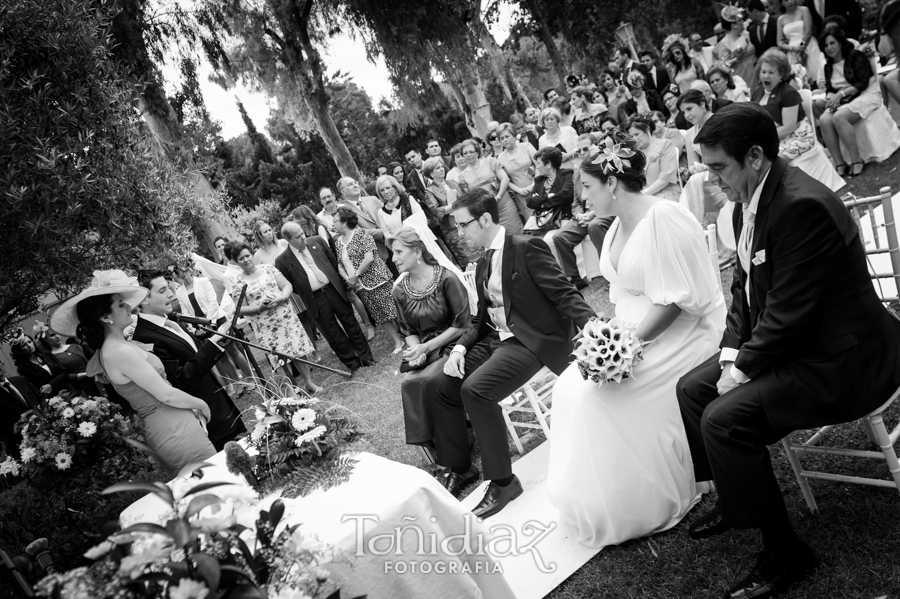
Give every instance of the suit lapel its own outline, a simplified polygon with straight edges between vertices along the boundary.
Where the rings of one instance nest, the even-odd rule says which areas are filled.
[[[152,334],[154,333],[178,342],[188,349],[193,353],[196,351],[185,339],[165,327],[159,326],[143,318],[139,318],[137,328],[144,327]]]
[[[512,293],[512,273],[515,260],[515,250],[513,242],[513,237],[506,234],[504,242],[503,253],[501,261],[501,272],[502,278],[501,280],[503,299],[507,320],[511,311]]]
[[[287,256],[288,265],[297,272],[299,279],[297,283],[304,286],[304,291],[306,292],[310,291],[308,279],[306,271],[297,258],[293,251],[289,248],[284,252]]]
[[[768,208],[773,200],[775,191],[788,165],[787,162],[780,158],[776,158],[771,167],[758,203],[752,243],[752,254],[755,255],[761,249],[765,249],[759,247],[768,218]]]

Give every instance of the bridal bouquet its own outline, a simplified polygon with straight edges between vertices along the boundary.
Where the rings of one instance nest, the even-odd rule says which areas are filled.
[[[601,316],[596,316],[590,319],[576,339],[573,354],[580,372],[584,380],[590,380],[600,385],[609,382],[619,383],[623,380],[630,377],[635,367],[643,358],[643,347],[646,343],[635,335],[632,329],[615,320],[608,320]]]

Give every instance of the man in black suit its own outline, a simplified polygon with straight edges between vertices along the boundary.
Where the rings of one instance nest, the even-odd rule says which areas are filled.
[[[712,116],[697,136],[711,182],[719,185],[730,200],[743,207],[733,212],[739,259],[732,288],[733,298],[719,352],[679,380],[676,391],[698,481],[715,480],[719,504],[690,525],[692,538],[710,537],[731,528],[761,528],[764,547],[752,572],[724,595],[733,599],[770,597],[811,573],[817,561],[813,552],[794,532],[773,471],[767,446],[796,430],[844,422],[861,417],[883,403],[900,384],[900,322],[889,314],[874,291],[857,227],[839,198],[828,188],[778,157],[779,140],[776,126],[765,110],[753,103],[737,103]]]
[[[430,157],[440,157],[444,163],[447,172],[453,168],[449,155],[444,155],[439,141],[435,138],[431,138],[426,143],[426,154]]]
[[[420,153],[413,148],[409,148],[405,154],[405,158],[410,167],[410,170],[406,177],[404,184],[408,193],[412,196],[422,205],[424,202],[428,182],[422,170],[424,164]]]
[[[761,57],[766,50],[777,45],[777,28],[776,19],[770,17],[762,0],[749,0],[746,7],[748,15],[752,22],[748,28],[748,32],[750,40],[755,49],[757,58]]]
[[[666,69],[659,65],[655,60],[652,52],[644,50],[639,53],[640,64],[643,66],[648,77],[647,85],[656,91],[658,96],[661,98],[669,84],[670,80]]]
[[[840,16],[846,20],[847,25],[844,31],[848,38],[858,40],[861,34],[863,21],[862,10],[857,0],[805,0],[802,4],[810,10],[816,35],[821,35],[823,27],[823,21],[832,16]]]
[[[131,339],[141,343],[152,344],[151,352],[158,357],[165,367],[167,381],[175,387],[205,401],[210,406],[211,418],[208,424],[208,437],[217,450],[222,450],[225,444],[247,430],[234,403],[210,371],[225,352],[222,347],[228,341],[216,334],[201,344],[178,324],[168,319],[175,296],[162,270],[141,274],[140,284],[151,291],[140,305],[141,311]],[[224,323],[219,331],[225,332],[231,323]]]
[[[447,468],[440,481],[455,496],[464,487],[477,479],[479,473],[471,464],[466,419],[468,413],[480,448],[485,479],[492,481],[486,494],[473,511],[476,516],[486,518],[498,512],[522,492],[522,485],[512,471],[505,424],[499,402],[525,383],[545,365],[558,375],[570,364],[576,326],[582,327],[594,313],[581,295],[565,277],[545,242],[537,237],[510,235],[498,223],[497,200],[486,190],[474,189],[457,200],[453,213],[459,232],[470,246],[486,248],[486,254],[476,268],[476,286],[479,298],[478,318],[459,340],[445,364],[444,373],[434,377],[426,384],[426,396],[434,398],[435,442],[438,464]]]
[[[320,328],[324,337],[343,364],[353,372],[363,366],[367,366],[375,363],[370,347],[355,317],[344,285],[337,272],[338,265],[335,257],[324,240],[316,235],[307,239],[299,224],[290,220],[284,224],[281,230],[282,236],[290,245],[276,260],[274,265],[291,284],[295,293],[300,296]]]
[[[21,436],[15,433],[14,427],[23,413],[40,405],[41,400],[39,391],[28,380],[21,376],[8,377],[0,363],[0,441],[5,447],[8,454],[17,459],[19,455],[19,446],[21,442]]]

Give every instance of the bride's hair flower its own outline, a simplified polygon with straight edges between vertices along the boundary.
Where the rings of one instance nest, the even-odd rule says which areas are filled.
[[[603,169],[604,173],[616,172],[622,174],[625,172],[625,168],[631,168],[631,163],[630,158],[635,157],[635,151],[621,144],[615,143],[608,136],[602,143],[599,154],[592,160],[592,164],[600,165]]]

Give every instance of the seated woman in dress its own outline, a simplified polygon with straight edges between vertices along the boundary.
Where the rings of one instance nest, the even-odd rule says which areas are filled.
[[[862,173],[865,165],[861,159],[854,126],[884,104],[881,89],[873,73],[869,58],[859,50],[854,49],[841,28],[831,25],[822,36],[820,44],[826,56],[824,70],[826,97],[815,101],[814,110],[819,120],[823,139],[832,156],[839,175],[857,176]],[[841,147],[841,142],[846,146],[850,163],[849,172]]]
[[[608,110],[605,104],[593,102],[593,94],[591,90],[586,87],[579,86],[572,89],[571,99],[571,103],[574,109],[574,117],[572,125],[576,132],[580,135],[586,133],[590,133],[599,131],[599,117]]]
[[[393,280],[386,265],[379,256],[373,239],[358,226],[358,217],[354,211],[346,207],[338,208],[334,221],[335,231],[335,251],[339,266],[339,272],[349,288],[354,289],[362,301],[371,318],[387,332],[394,342],[394,355],[403,350],[403,339],[399,336],[396,325],[397,315],[396,308],[391,297],[391,284]]]
[[[166,381],[164,366],[155,355],[145,350],[149,347],[127,341],[123,331],[132,325],[131,310],[147,296],[148,290],[137,285],[137,280],[126,276],[121,270],[97,271],[90,287],[63,303],[51,317],[51,329],[66,335],[75,335],[96,352],[86,366],[87,375],[105,378],[138,414],[145,443],[153,450],[170,477],[174,477],[187,465],[204,461],[217,454],[204,429],[211,416],[207,403],[174,387]]]
[[[468,327],[471,320],[469,295],[466,288],[456,274],[439,263],[435,256],[431,254],[415,229],[411,227],[402,227],[390,240],[394,262],[401,274],[393,289],[392,295],[397,308],[400,332],[405,337],[408,348],[403,354],[405,375],[401,385],[401,391],[407,444],[421,446],[430,461],[434,463],[434,428],[441,425],[435,422],[431,410],[430,398],[425,395],[424,383],[443,370],[446,355],[451,351],[456,341]]]
[[[628,132],[635,143],[635,147],[645,155],[647,168],[644,174],[647,184],[642,193],[678,202],[682,191],[678,182],[678,153],[672,143],[665,139],[659,139],[652,136],[656,125],[648,118],[637,117],[631,123]]]
[[[749,101],[749,96],[747,92],[746,85],[738,89],[736,83],[735,78],[730,71],[718,66],[713,66],[707,73],[707,81],[718,99],[722,99],[729,100],[733,102],[745,102]]]
[[[19,375],[24,377],[40,392],[43,397],[48,397],[68,388],[68,373],[61,369],[52,368],[31,337],[22,333],[11,342],[11,356]]]
[[[626,80],[632,98],[619,106],[619,120],[623,123],[637,116],[647,116],[653,110],[661,111],[666,109],[664,103],[654,88],[645,85],[646,80],[643,74],[636,70],[628,71]]]
[[[544,147],[535,154],[535,159],[538,165],[538,175],[535,179],[531,194],[528,199],[528,206],[534,211],[532,217],[526,225],[526,233],[542,236],[548,231],[558,229],[564,222],[572,219],[572,207],[574,200],[573,170],[561,168],[563,154],[555,147]]]
[[[786,55],[780,50],[770,47],[759,60],[759,74],[760,86],[753,91],[751,101],[760,104],[770,115],[776,123],[780,141],[779,156],[790,161],[813,149],[816,143],[815,131],[802,106],[802,100],[798,91],[787,82],[791,77],[791,68]]]
[[[544,134],[539,138],[538,150],[547,147],[555,147],[562,153],[563,168],[572,168],[574,164],[573,160],[577,149],[577,141],[578,135],[574,128],[560,124],[561,116],[557,109],[551,107],[542,110],[540,121],[545,130]]]
[[[240,314],[247,317],[260,345],[294,358],[290,360],[270,354],[266,354],[274,370],[279,362],[284,364],[283,373],[291,379],[287,364],[292,363],[304,380],[306,390],[312,395],[322,390],[312,379],[309,365],[296,359],[313,354],[313,345],[298,317],[288,304],[292,295],[292,286],[274,266],[266,263],[257,266],[248,244],[239,243],[232,247],[232,255],[242,271],[232,275],[229,285],[233,302],[237,303],[243,284],[247,285],[243,304],[240,309]]]
[[[551,501],[582,543],[596,548],[616,544],[674,527],[698,500],[702,491],[694,480],[692,460],[675,393],[678,378],[715,353],[725,325],[725,304],[709,261],[704,237],[698,221],[679,204],[644,194],[645,157],[628,142],[619,151],[620,163],[601,153],[583,160],[581,167],[585,198],[598,214],[617,217],[605,237],[600,257],[600,270],[610,284],[610,296],[618,321],[632,327],[639,338],[649,342],[632,378],[600,386],[583,378],[574,363],[558,378],[553,393],[553,433],[546,484]]]

